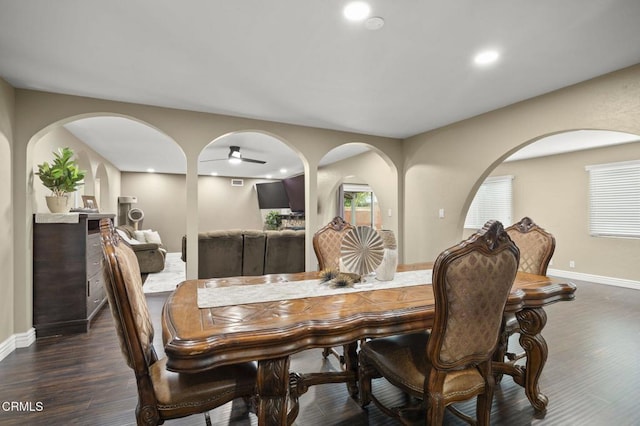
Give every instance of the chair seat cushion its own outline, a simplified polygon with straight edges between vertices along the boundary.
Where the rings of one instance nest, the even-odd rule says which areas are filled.
[[[149,370],[159,408],[164,418],[170,418],[181,413],[187,406],[190,412],[195,412],[194,407],[202,408],[202,412],[214,408],[238,397],[255,394],[257,367],[255,363],[244,363],[221,367],[213,370],[201,373],[188,374],[171,372],[166,367],[166,356],[150,366]]]
[[[427,360],[426,351],[429,334],[425,332],[412,334],[373,339],[364,343],[361,349],[361,356],[390,382],[413,396],[422,398],[425,378],[429,375],[432,367],[431,363]],[[484,388],[484,380],[477,368],[469,368],[448,373],[445,379],[443,390],[444,401],[466,399],[481,392]]]

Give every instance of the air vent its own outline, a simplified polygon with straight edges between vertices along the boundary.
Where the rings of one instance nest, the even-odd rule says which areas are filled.
[[[244,180],[242,179],[231,179],[231,186],[244,186]]]

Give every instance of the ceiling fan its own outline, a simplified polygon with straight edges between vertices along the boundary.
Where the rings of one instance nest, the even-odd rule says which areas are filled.
[[[230,146],[230,150],[227,158],[216,159],[202,160],[200,162],[218,161],[222,161],[226,160],[232,163],[238,163],[245,162],[261,164],[265,164],[266,161],[255,159],[247,158],[243,157],[240,151],[240,146]]]

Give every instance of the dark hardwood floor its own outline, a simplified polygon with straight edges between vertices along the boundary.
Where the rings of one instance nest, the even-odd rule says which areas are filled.
[[[503,380],[495,394],[491,424],[500,425],[640,425],[640,411],[637,407],[640,395],[640,291],[581,282],[577,282],[576,301],[558,303],[547,307],[548,319],[544,334],[549,346],[549,358],[541,379],[541,389],[550,399],[546,416],[536,415],[527,400],[523,390],[508,377]],[[109,308],[100,311],[89,334],[41,339],[28,348],[19,349],[0,362],[0,425],[134,425],[137,396],[134,375],[124,362],[118,345]],[[301,398],[301,411],[295,424],[300,426],[317,425],[395,425],[373,406],[363,410],[348,397],[344,384],[316,386]],[[241,426],[257,424],[255,415],[247,412],[243,402],[235,401],[211,412],[213,424]],[[313,371],[338,368],[334,360],[323,361],[320,350],[311,350],[295,355],[292,360],[292,371]],[[148,296],[149,307],[156,324],[156,343],[158,354],[162,354],[159,317],[166,293]],[[390,400],[401,400],[393,388],[381,380],[374,384],[378,392]],[[7,411],[7,401],[31,402],[32,412]],[[188,418],[169,421],[167,425],[204,425],[203,416],[193,416]],[[473,404],[464,404],[463,408],[473,414]],[[447,418],[447,424],[460,424],[457,419]]]

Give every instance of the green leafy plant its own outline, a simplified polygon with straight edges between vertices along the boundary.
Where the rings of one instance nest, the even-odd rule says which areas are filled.
[[[282,220],[281,216],[280,215],[277,211],[269,211],[265,217],[265,224],[267,229],[270,230],[277,230],[281,226]]]
[[[37,174],[45,187],[51,190],[54,196],[63,196],[68,193],[76,191],[81,183],[85,176],[86,172],[78,167],[77,162],[73,159],[74,153],[69,147],[59,148],[57,152],[53,152],[54,158],[52,163],[45,162],[37,166],[38,170]]]

